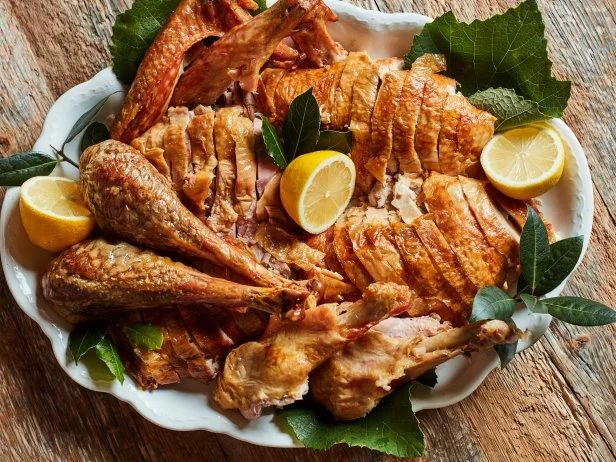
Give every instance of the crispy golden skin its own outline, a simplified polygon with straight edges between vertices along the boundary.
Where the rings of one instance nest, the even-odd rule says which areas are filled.
[[[215,114],[213,110],[208,107],[198,106],[194,111],[195,115],[187,127],[187,132],[190,142],[192,159],[193,173],[189,175],[183,186],[183,191],[192,203],[196,206],[198,211],[202,213],[206,207],[206,202],[211,193],[212,183],[215,177],[216,168],[218,163],[215,153],[214,138],[214,128]]]
[[[328,98],[332,80],[329,67],[315,69],[314,68],[298,71],[285,73],[278,83],[275,92],[274,100],[275,110],[272,121],[279,125],[284,122],[291,103],[295,98],[312,87],[312,92],[321,110],[325,105]],[[321,113],[322,122],[326,123],[327,121]],[[271,70],[267,70],[263,73],[271,72]]]
[[[224,356],[236,345],[260,337],[264,332],[266,325],[266,317],[260,312],[251,309],[244,313],[211,308],[192,307],[175,307],[159,310],[153,309],[140,312],[133,312],[111,324],[109,332],[119,351],[128,372],[137,382],[142,389],[151,390],[160,386],[179,382],[189,377],[202,382],[207,382],[213,379],[221,369]],[[150,350],[131,344],[126,334],[127,330],[132,328],[134,323],[147,323],[160,328],[163,335],[163,344],[159,350]]]
[[[405,74],[403,71],[393,71],[385,74],[382,80],[381,86],[379,90],[372,115],[371,126],[371,156],[366,163],[366,169],[381,183],[385,182],[386,169],[392,153],[393,135],[393,127],[394,117],[404,82]]]
[[[384,184],[386,171],[418,174],[425,170],[443,172],[452,175],[476,175],[481,150],[493,135],[495,117],[472,106],[463,95],[455,93],[456,81],[438,74],[446,68],[443,55],[426,54],[415,61],[410,70],[400,71],[398,59],[388,59],[373,61],[364,53],[350,53],[345,62],[319,69],[302,69],[281,71],[276,69],[266,69],[262,74],[259,87],[261,108],[273,123],[280,124],[285,120],[291,100],[311,87],[322,110],[322,122],[335,130],[349,129],[353,135],[353,143],[350,155],[356,165],[357,173],[356,192],[360,195],[368,193],[376,180]]]
[[[414,139],[416,126],[422,104],[425,81],[422,74],[417,72],[412,71],[406,73],[402,91],[401,92],[398,106],[395,112],[393,127],[393,133],[392,154],[398,161],[401,172],[406,173],[421,173],[423,169],[418,155],[415,149]]]
[[[455,290],[436,267],[430,255],[411,224],[395,223],[391,228],[398,248],[412,278],[413,283],[411,287],[420,295],[429,299],[435,299],[443,302],[446,308],[436,311],[442,319],[450,321],[455,324],[465,323],[469,314],[469,305],[463,302]]]
[[[384,232],[388,225],[386,224],[367,224],[359,223],[354,226],[349,227],[348,231],[353,245],[354,252],[373,279],[378,282],[391,282],[399,284],[408,285],[408,276],[406,273],[406,269],[394,243],[390,241]]]
[[[458,144],[458,129],[462,116],[462,112],[469,103],[462,94],[458,93],[452,95],[448,95],[443,109],[441,115],[441,128],[438,140],[438,156],[440,172],[450,175],[455,175],[463,172],[458,172],[461,153],[460,155]]]
[[[256,91],[259,71],[283,39],[291,34],[293,30],[311,10],[320,4],[320,0],[281,0],[261,14],[234,28],[213,44],[196,58],[181,76],[173,93],[171,104],[175,106],[199,103],[206,105],[213,104],[233,81],[239,81],[244,91]]]
[[[258,5],[250,0],[245,0],[241,2],[217,0],[208,1],[198,0],[183,0],[174,11],[149,48],[139,67],[137,74],[111,131],[112,138],[128,143],[151,127],[165,113],[170,98],[177,81],[184,55],[193,45],[210,36],[219,36],[237,23],[237,11],[243,8],[256,9]]]
[[[343,268],[350,281],[361,290],[365,289],[368,285],[374,281],[361,262],[353,252],[353,243],[348,233],[349,220],[348,215],[343,215],[337,222],[334,227],[334,237],[333,244],[336,255],[340,264]]]
[[[278,288],[260,288],[238,284],[224,279],[215,278],[199,272],[183,264],[125,243],[112,244],[102,239],[95,239],[76,245],[64,252],[54,260],[42,278],[44,296],[53,303],[64,318],[71,322],[77,322],[105,317],[118,312],[176,305],[203,304],[235,309],[239,307],[252,307],[274,313],[281,313],[303,301],[309,294],[294,289]]]
[[[465,198],[458,178],[434,173],[422,184],[426,202],[434,217],[434,221],[453,250],[469,279],[478,287],[483,287],[493,285],[499,286],[504,283],[507,264],[506,258],[490,246],[471,211]]]
[[[185,364],[184,369],[189,377],[202,381],[207,381],[212,379],[216,374],[219,368],[215,358],[203,351],[194,339],[198,333],[198,328],[187,325],[180,314],[181,308],[176,309],[154,310],[141,313],[144,317],[144,321],[160,327],[163,329],[165,343],[169,343],[174,354]],[[204,315],[208,312],[203,309],[197,308]],[[194,310],[193,306],[185,310]],[[213,311],[219,309],[210,309]]]
[[[276,121],[276,105],[275,101],[278,85],[281,80],[288,71],[284,69],[267,68],[260,73],[257,92],[257,102],[263,113],[274,121]]]
[[[267,224],[262,224],[257,229],[255,236],[256,242],[265,250],[279,260],[293,265],[305,271],[310,271],[319,268],[326,268],[325,257],[325,253],[313,248],[304,242],[282,229],[273,225]]]
[[[458,178],[467,201],[489,244],[497,250],[500,254],[505,256],[511,263],[516,264],[519,259],[519,235],[516,236],[513,232],[508,229],[503,218],[499,218],[500,214],[490,199],[485,189],[485,184],[477,180],[460,176]]]
[[[367,193],[373,185],[373,177],[366,168],[366,164],[371,155],[371,124],[372,112],[376,101],[379,78],[379,68],[368,59],[364,59],[358,64],[359,70],[353,88],[349,129],[353,137],[353,143],[350,155],[356,167],[357,172],[356,189],[362,193]]]
[[[234,141],[235,147],[236,175],[235,192],[235,207],[238,214],[237,231],[237,235],[251,238],[256,228],[256,213],[257,193],[256,189],[257,171],[257,159],[255,147],[255,136],[253,123],[248,117],[240,117],[236,121],[231,131],[231,135]]]
[[[163,137],[164,153],[166,159],[171,168],[171,178],[176,191],[182,190],[184,183],[188,177],[189,170],[189,162],[191,158],[190,148],[188,140],[186,136],[186,131],[190,120],[190,116],[187,108],[183,107],[170,108],[168,112],[168,118],[169,124]]]
[[[455,80],[437,74],[433,74],[428,78],[426,78],[423,94],[422,104],[414,134],[414,147],[420,158],[424,169],[430,171],[442,171],[439,164],[438,147],[438,140],[442,122],[441,118],[448,96],[455,93],[456,85]]]
[[[337,87],[335,90],[334,101],[330,125],[338,129],[343,129],[347,128],[350,122],[352,97],[354,84],[357,79],[362,68],[361,63],[369,59],[365,53],[352,52],[344,62],[344,68]]]
[[[466,275],[455,254],[445,239],[443,235],[432,219],[433,215],[425,215],[414,221],[412,225],[423,244],[433,261],[436,267],[445,279],[457,292],[465,303],[470,306],[478,289]]]
[[[345,347],[312,373],[310,377],[311,393],[316,402],[324,406],[338,420],[350,420],[363,417],[375,407],[381,399],[393,391],[396,387],[421,375],[453,357],[513,341],[517,338],[517,333],[503,321],[493,320],[480,322],[457,328],[441,324],[434,318],[391,318],[380,323],[354,342]]]
[[[172,189],[170,184],[147,160],[131,147],[116,141],[107,141],[86,149],[80,160],[81,174],[80,185],[85,201],[103,230],[150,248],[181,253],[186,256],[204,259],[234,271],[259,285],[268,286],[295,285],[299,283],[286,280],[260,266],[239,241],[228,238],[223,240],[184,207]]]
[[[246,343],[231,352],[226,360],[223,373],[218,377],[214,391],[214,400],[225,409],[238,409],[248,418],[257,418],[265,406],[284,405],[300,399],[308,390],[308,377],[310,372],[351,341],[359,337],[376,323],[406,309],[412,301],[413,294],[408,288],[391,284],[373,284],[367,288],[361,300],[351,305],[323,305],[307,310],[305,318],[299,321],[272,321],[265,334],[260,340]]]
[[[157,351],[139,347],[131,344],[123,330],[123,326],[135,323],[144,323],[140,312],[133,312],[123,318],[121,322],[113,323],[109,326],[108,332],[121,357],[123,364],[128,372],[142,389],[153,390],[160,386],[178,383],[188,375],[188,371],[178,356],[174,354],[167,338],[164,339],[163,348]]]
[[[457,174],[474,176],[479,167],[479,159],[483,148],[493,136],[494,132],[494,123],[496,119],[492,114],[474,107],[469,103],[461,113],[461,117],[457,127],[457,158],[456,167],[449,173],[453,175]]]

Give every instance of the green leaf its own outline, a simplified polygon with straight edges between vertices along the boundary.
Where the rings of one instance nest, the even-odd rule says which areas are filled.
[[[477,293],[474,299],[470,321],[474,322],[491,319],[506,320],[512,316],[515,308],[515,300],[511,298],[508,294],[496,286],[482,287]]]
[[[468,99],[471,104],[494,115],[498,119],[495,123],[495,131],[501,131],[505,130],[539,120],[545,119],[544,115],[540,113],[537,102],[527,100],[522,97],[517,95],[514,90],[502,88],[489,88],[471,95]]]
[[[329,130],[320,131],[319,137],[316,145],[315,150],[330,150],[339,152],[347,155],[350,152],[352,143],[352,134],[348,131],[345,132]]]
[[[68,348],[76,364],[77,364],[84,354],[98,345],[106,335],[107,327],[104,323],[87,323],[78,325],[69,333]]]
[[[291,162],[296,156],[313,151],[314,151],[319,137],[320,121],[320,110],[311,88],[304,93],[296,97],[291,103],[287,117],[283,127],[283,136],[287,162]]]
[[[44,153],[35,151],[31,151],[16,154],[5,158],[0,158],[0,186],[19,186],[28,179],[37,176],[45,176],[51,173],[58,163],[56,159]]]
[[[406,384],[381,401],[381,403],[364,418],[351,421],[334,421],[328,413],[310,403],[301,402],[296,405],[285,408],[276,415],[275,419],[284,428],[288,428],[306,447],[316,449],[327,449],[342,442],[350,446],[365,447],[398,457],[420,457],[424,451],[424,438],[417,419],[412,410],[409,394],[411,384]]]
[[[253,16],[255,16],[267,10],[267,4],[266,0],[256,0],[254,1],[258,4],[258,8],[257,9],[250,12]]]
[[[124,332],[134,346],[142,347],[151,350],[158,350],[162,347],[164,339],[163,331],[160,327],[149,324],[137,323],[131,324],[123,327]]]
[[[549,267],[547,267],[539,280],[533,293],[536,295],[543,295],[548,293],[560,285],[574,269],[581,255],[584,241],[582,236],[578,236],[561,240],[550,245],[551,263]]]
[[[275,165],[282,170],[288,165],[284,152],[284,147],[281,140],[278,135],[275,128],[265,116],[261,116],[262,124],[262,135],[266,149],[267,154],[271,157]]]
[[[119,80],[126,84],[131,83],[146,52],[158,33],[178,4],[180,0],[135,0],[131,8],[117,16],[112,31],[112,36],[110,49],[113,63],[113,70]]]
[[[100,143],[106,140],[110,139],[110,133],[107,127],[103,124],[99,122],[92,122],[86,129],[82,138],[80,148],[80,152],[82,152],[89,147]]]
[[[124,381],[124,367],[117,350],[107,335],[105,335],[101,341],[96,346],[96,353],[99,359],[107,366],[109,370],[122,385]]]
[[[544,223],[532,207],[527,206],[527,219],[522,231],[520,238],[520,260],[522,269],[522,273],[524,280],[533,295],[546,270],[551,267],[552,260],[547,231]]]
[[[114,93],[108,95],[102,99],[87,111],[79,117],[69,132],[65,141],[64,144],[68,144],[70,142],[93,121],[97,114],[107,101]]]
[[[545,299],[541,301],[547,308],[548,313],[566,323],[582,326],[595,326],[604,325],[616,322],[616,311],[609,307],[598,302],[578,297],[568,296],[558,297]]]
[[[511,361],[514,357],[516,353],[518,341],[517,342],[495,345],[494,348],[500,359],[501,369],[504,369]]]
[[[525,100],[536,103],[542,118],[561,117],[570,96],[571,83],[567,81],[559,81],[551,76],[552,64],[547,55],[547,44],[544,34],[544,25],[536,0],[526,0],[517,7],[485,20],[476,20],[469,24],[459,22],[451,12],[446,13],[425,26],[420,34],[415,37],[413,44],[405,58],[405,67],[409,68],[413,61],[425,53],[440,53],[445,55],[448,69],[447,74],[457,80],[461,85],[460,90],[466,97],[489,88],[504,88],[511,89]]]
[[[436,369],[431,369],[415,379],[415,381],[425,386],[432,388],[437,384],[438,380],[436,372]]]
[[[540,314],[545,314],[548,312],[547,308],[543,302],[539,298],[529,294],[522,293],[520,296],[525,305],[531,313]]]

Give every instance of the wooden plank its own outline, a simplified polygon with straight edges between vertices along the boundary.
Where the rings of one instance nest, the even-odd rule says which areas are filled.
[[[616,380],[614,372],[616,328],[578,328],[554,322],[545,339],[515,360],[505,372],[493,372],[477,392],[463,402],[445,409],[422,412],[419,416],[427,436],[428,461],[539,460],[616,460]],[[341,447],[325,452],[263,448],[204,432],[177,433],[155,427],[115,398],[81,389],[63,374],[40,330],[15,306],[3,281],[0,285],[0,322],[4,327],[0,342],[0,460],[193,460],[264,461],[389,460],[366,450]],[[585,260],[565,293],[597,298],[616,306],[615,236],[616,185],[612,180],[616,167],[616,88],[611,82],[615,81],[616,7],[613,2],[562,0],[540,2],[546,21],[546,29],[557,76],[574,80],[574,93],[565,117],[586,149],[595,182],[596,210],[592,242]],[[28,148],[38,136],[47,109],[62,92],[93,75],[108,63],[107,45],[114,16],[126,6],[124,0],[60,1],[55,2],[0,0],[0,155]],[[415,11],[433,16],[451,9],[462,19],[483,18],[517,4],[519,0],[449,2],[445,0],[358,0],[354,3],[384,11]]]

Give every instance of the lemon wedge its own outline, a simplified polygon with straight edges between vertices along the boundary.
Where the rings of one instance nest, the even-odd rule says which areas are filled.
[[[87,238],[95,226],[95,219],[83,202],[80,191],[78,182],[66,178],[41,176],[29,179],[21,186],[20,197],[20,211],[22,222],[28,236],[33,243],[46,250],[54,252],[59,252]]]
[[[558,133],[554,130],[546,126],[533,124],[528,126],[512,129],[497,135],[484,147],[481,157],[481,164],[489,180],[496,188],[509,197],[523,200],[536,197],[546,192],[558,183],[563,171],[565,163],[565,152],[563,143]]]
[[[282,202],[286,210],[296,223],[309,233],[314,234],[320,233],[332,226],[348,205],[353,193],[356,176],[355,167],[352,160],[346,155],[335,151],[318,151],[297,157],[287,167],[282,176],[280,184],[280,194]]]

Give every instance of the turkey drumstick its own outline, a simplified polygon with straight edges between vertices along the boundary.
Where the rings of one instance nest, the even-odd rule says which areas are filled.
[[[44,296],[53,303],[60,314],[71,323],[107,317],[114,312],[172,306],[202,304],[225,308],[253,307],[267,312],[279,314],[303,301],[308,293],[288,288],[265,288],[248,286],[209,276],[180,263],[125,243],[112,244],[103,239],[94,239],[75,245],[56,258],[43,276],[42,283]]]
[[[219,375],[214,391],[214,399],[224,409],[239,409],[246,418],[255,418],[259,416],[263,408],[271,405],[282,406],[300,399],[308,390],[308,377],[310,372],[343,347],[362,335],[373,325],[386,318],[407,310],[417,295],[407,287],[389,283],[376,283],[368,286],[363,294],[363,298],[354,303],[332,304],[322,305],[306,310],[304,319],[293,322],[272,318],[264,335],[260,340],[243,344],[231,352],[226,359],[223,373]]]
[[[278,287],[292,287],[308,291],[309,281],[290,281],[268,270],[257,262],[241,243],[232,238],[221,238],[202,222],[183,205],[173,190],[171,184],[135,149],[117,141],[110,140],[88,148],[81,157],[80,164],[82,193],[85,201],[103,230],[148,248],[179,253],[186,256],[204,259],[231,270],[261,286]]]
[[[312,398],[331,412],[336,419],[349,420],[363,417],[375,407],[381,399],[389,394],[398,386],[416,378],[440,364],[456,356],[491,347],[498,344],[515,342],[518,336],[517,330],[501,320],[481,321],[454,329],[447,323],[440,323],[437,318],[423,316],[414,318],[391,318],[381,322],[358,340],[337,353],[311,374],[310,379]]]

